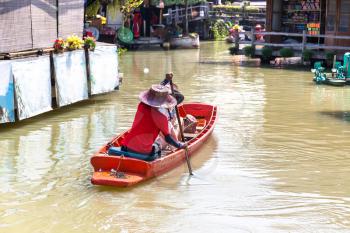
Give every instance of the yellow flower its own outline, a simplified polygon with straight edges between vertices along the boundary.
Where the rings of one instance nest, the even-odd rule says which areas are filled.
[[[237,24],[236,23],[233,27],[234,30],[239,30],[240,28],[241,27]]]
[[[82,39],[75,35],[71,35],[73,36],[69,36],[66,41],[67,41],[67,45],[68,49],[72,50],[79,49],[82,47],[83,43],[84,43]]]

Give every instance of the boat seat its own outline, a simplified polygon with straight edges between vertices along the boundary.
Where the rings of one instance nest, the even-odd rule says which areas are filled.
[[[122,151],[120,147],[110,147],[108,151],[108,155],[115,156],[123,156],[125,157],[137,159],[147,161],[152,161],[158,158],[158,156],[153,156],[141,154],[130,152]]]
[[[204,118],[201,118],[197,119],[198,123],[197,121],[196,132],[194,133],[184,133],[185,141],[188,141],[196,137],[197,137],[198,134],[205,128],[206,124],[206,120]]]
[[[199,131],[203,130],[206,125],[207,121],[206,123],[206,119],[202,118],[196,120],[198,120],[197,128],[196,126],[197,131]]]

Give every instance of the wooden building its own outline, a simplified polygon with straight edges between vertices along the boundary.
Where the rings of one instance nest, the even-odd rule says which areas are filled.
[[[297,33],[302,33],[304,32],[315,37],[308,37],[307,43],[313,43],[324,44],[327,46],[350,46],[350,39],[330,38],[334,36],[350,36],[350,0],[267,0],[266,5],[266,31],[276,32]],[[282,37],[271,37],[271,42],[282,42]],[[317,35],[327,35],[331,37],[317,38]]]

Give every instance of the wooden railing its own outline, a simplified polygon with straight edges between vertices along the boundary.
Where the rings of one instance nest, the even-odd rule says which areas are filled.
[[[188,15],[188,20],[190,21],[194,21],[206,19],[209,17],[208,11],[209,13],[209,5],[207,4],[202,4],[204,5],[193,6],[189,6],[187,11]],[[178,24],[183,22],[185,18],[185,8],[180,8],[176,5],[176,9],[168,9],[168,10],[167,14],[162,15],[167,18],[166,19],[166,23],[170,26],[173,22],[177,24]]]
[[[240,34],[246,35],[251,38],[251,41],[239,41],[239,44],[250,44],[253,46],[260,45],[264,46],[279,47],[290,47],[304,51],[305,49],[316,50],[320,49],[339,50],[349,50],[350,46],[328,46],[323,44],[317,43],[307,43],[307,38],[327,38],[345,40],[350,40],[350,36],[345,36],[323,35],[308,35],[305,30],[301,33],[296,33],[274,32],[256,32],[253,28],[251,32],[240,32]],[[302,38],[301,43],[288,43],[290,44],[282,43],[268,43],[260,41],[256,41],[256,35],[271,36],[281,36],[294,37],[298,37]],[[237,47],[237,42],[236,45]]]
[[[223,10],[213,8],[212,3],[206,3],[201,5],[195,6],[188,6],[188,17],[189,21],[194,21],[206,19],[212,19],[214,20],[219,18],[223,18],[232,19],[233,16],[237,17],[239,15],[238,19],[248,18],[258,20],[265,18],[265,14],[264,9],[257,12],[253,12],[245,11],[240,12],[222,11]],[[177,5],[175,9],[168,9],[167,13],[162,15],[166,18],[166,22],[169,26],[174,22],[177,24],[183,22],[185,17],[185,7],[180,8]]]

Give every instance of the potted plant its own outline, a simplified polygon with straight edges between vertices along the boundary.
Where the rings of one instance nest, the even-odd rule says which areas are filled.
[[[262,55],[261,57],[263,62],[265,63],[269,63],[272,58],[273,51],[271,47],[267,46],[264,46],[261,51]]]
[[[57,53],[63,53],[65,48],[66,48],[66,44],[65,41],[61,38],[59,38],[55,40],[54,44],[53,48],[54,46],[54,52]]]
[[[243,48],[244,54],[247,58],[248,57],[252,58],[254,56],[255,52],[255,50],[253,46],[247,46]]]
[[[311,50],[306,49],[306,50],[303,51],[302,56],[304,65],[310,65],[311,63],[311,59],[313,55],[313,51]]]
[[[83,40],[79,37],[77,35],[73,35],[71,36],[70,36],[66,39],[67,47],[68,50],[72,51],[77,49],[81,49],[83,44],[84,44]]]
[[[280,51],[280,56],[284,58],[284,59],[286,58],[293,57],[294,55],[294,51],[290,48],[282,48]]]
[[[229,48],[229,51],[231,55],[237,55],[238,53],[238,49],[234,46],[233,46]]]
[[[86,37],[84,40],[84,47],[90,50],[90,51],[94,51],[94,50],[96,46],[96,41],[94,37]]]

